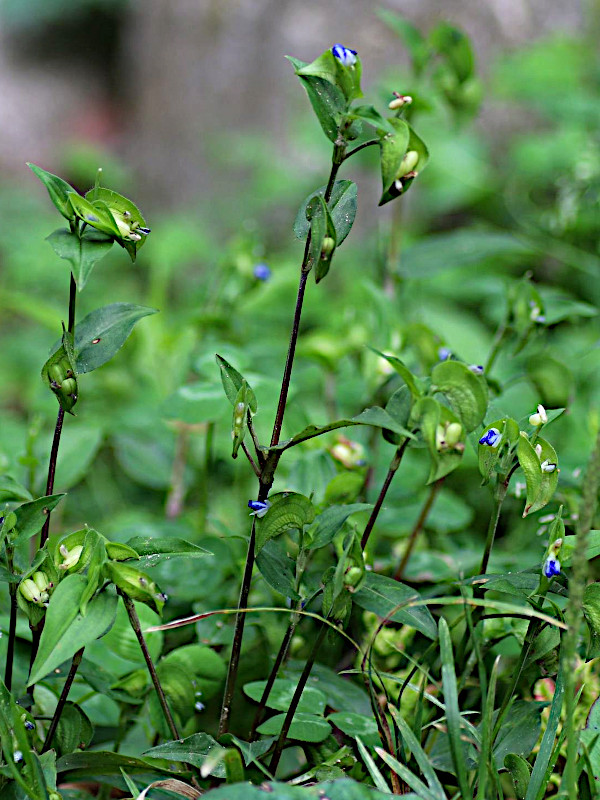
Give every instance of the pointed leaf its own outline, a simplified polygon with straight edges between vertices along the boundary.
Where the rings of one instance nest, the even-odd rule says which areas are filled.
[[[113,240],[109,235],[93,229],[86,229],[80,237],[67,229],[59,229],[50,234],[46,239],[59,257],[70,262],[72,271],[79,291],[83,289],[95,264],[109,252],[113,244]]]
[[[425,606],[409,607],[410,601],[417,601],[421,599],[417,592],[405,585],[390,578],[370,572],[366,574],[364,582],[358,592],[353,595],[354,602],[360,607],[373,612],[382,618],[388,618],[392,621],[407,625],[419,631],[427,637],[433,640],[437,639],[437,630],[434,619],[429,611]]]
[[[346,521],[352,514],[372,509],[372,505],[364,503],[353,503],[355,504],[329,506],[326,510],[316,517],[310,528],[306,531],[304,545],[308,549],[317,549],[325,546],[331,542],[335,536],[341,529]]]
[[[258,553],[267,541],[280,535],[288,530],[302,530],[305,524],[309,524],[314,520],[315,511],[310,499],[298,493],[285,493],[276,497],[264,517],[256,520],[256,553]]]
[[[338,248],[346,238],[352,227],[356,215],[357,205],[357,189],[356,184],[349,180],[340,180],[335,182],[330,199],[327,205],[336,231],[336,241]],[[310,223],[307,217],[307,206],[317,193],[323,197],[327,186],[322,186],[316,192],[312,192],[301,205],[294,223],[294,232],[297,238],[302,240],[306,238],[310,229]]]
[[[237,370],[222,357],[216,354],[215,358],[220,368],[222,384],[226,395],[232,405],[236,402],[237,395],[245,379]],[[249,384],[247,384],[249,393],[248,398],[248,403],[250,410],[254,415],[257,411],[257,402],[256,397]]]
[[[69,220],[74,220],[75,216],[73,209],[69,201],[69,195],[76,192],[72,186],[59,177],[42,169],[34,164],[27,162],[27,165],[32,171],[42,182],[45,186],[53,203],[62,215]]]
[[[109,361],[123,345],[129,336],[135,325],[141,318],[156,313],[156,309],[140,306],[134,304],[121,302],[102,307],[90,313],[76,326],[75,335],[76,369],[78,374],[91,372]]]
[[[266,703],[267,708],[283,711],[288,710],[299,681],[278,678],[274,681]],[[327,700],[325,694],[316,688],[306,686],[303,691],[298,706],[298,711],[321,715],[324,713]],[[261,700],[267,681],[254,681],[244,685],[243,690],[248,697],[257,702]]]
[[[453,409],[465,427],[468,433],[473,430],[483,421],[487,409],[488,397],[487,383],[483,375],[477,375],[472,372],[467,365],[461,362],[452,360],[446,360],[436,365],[432,371],[431,377],[433,386],[447,397]]]

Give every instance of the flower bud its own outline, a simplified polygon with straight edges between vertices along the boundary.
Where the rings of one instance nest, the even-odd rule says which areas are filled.
[[[410,105],[413,101],[412,96],[406,95],[402,95],[396,92],[394,93],[395,97],[388,105],[389,110],[396,110],[406,105]]]
[[[351,587],[353,588],[357,587],[362,578],[364,574],[364,570],[359,567],[354,566],[349,569],[345,574],[344,583],[347,587]]]
[[[325,259],[329,257],[333,251],[335,247],[335,242],[333,238],[326,236],[322,241],[321,250],[321,258]]]
[[[459,422],[448,423],[446,430],[446,441],[449,447],[453,447],[459,443],[461,439],[462,433],[462,426]]]
[[[28,601],[36,604],[40,602],[40,591],[32,579],[26,579],[19,585],[19,590],[23,597]]]
[[[419,159],[419,153],[415,150],[409,150],[405,155],[402,161],[397,174],[397,178],[402,178],[414,170],[418,163]]]
[[[83,545],[78,545],[69,550],[65,545],[61,545],[59,550],[64,559],[63,563],[58,565],[58,569],[63,570],[67,570],[77,565],[83,550]]]
[[[48,366],[48,377],[50,381],[56,383],[60,385],[66,376],[65,371],[62,367],[60,363],[56,363]]]
[[[539,426],[543,424],[547,423],[548,419],[546,411],[542,404],[538,404],[537,408],[537,412],[529,416],[529,423],[533,426]]]
[[[45,573],[40,571],[36,571],[31,577],[40,592],[47,592],[48,590],[53,588],[53,583],[49,581],[49,580]]]

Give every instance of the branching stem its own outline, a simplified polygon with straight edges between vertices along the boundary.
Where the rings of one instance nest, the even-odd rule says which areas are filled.
[[[391,462],[388,472],[366,526],[361,541],[361,546],[363,550],[365,549],[389,488],[396,472],[399,467],[410,439],[406,438],[397,449]]]
[[[73,657],[70,669],[65,682],[47,733],[45,741],[41,752],[43,753],[50,749],[55,734],[63,711],[67,701],[70,690],[83,657],[84,647],[77,651]]]

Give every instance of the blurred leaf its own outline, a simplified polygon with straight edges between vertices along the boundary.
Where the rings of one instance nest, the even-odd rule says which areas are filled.
[[[373,505],[364,503],[356,503],[347,505],[334,505],[329,507],[317,516],[305,535],[305,547],[308,549],[317,549],[325,546],[330,543],[349,517],[353,514],[362,511],[370,510]]]
[[[67,701],[63,709],[53,742],[54,747],[56,747],[59,754],[69,753],[79,749],[85,749],[91,741],[94,732],[94,728],[85,712],[75,703]]]
[[[435,366],[431,375],[433,387],[444,394],[448,399],[453,409],[465,427],[468,432],[472,432],[483,420],[487,409],[488,399],[487,383],[483,375],[475,375],[466,364],[452,360],[446,360]]]
[[[415,26],[399,14],[389,9],[383,8],[378,8],[377,14],[389,28],[397,34],[408,51],[410,55],[414,72],[418,75],[423,69],[427,63],[430,57],[430,49],[425,38]]]
[[[376,722],[372,716],[365,716],[357,713],[347,712],[333,712],[327,718],[328,723],[329,722],[348,736],[359,736],[364,743],[369,746],[373,746],[377,745],[381,742]]]
[[[31,501],[32,499],[31,493],[23,486],[10,474],[0,474],[0,503],[19,501]]]

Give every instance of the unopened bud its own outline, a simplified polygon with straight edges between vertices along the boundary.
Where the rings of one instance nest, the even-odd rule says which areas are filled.
[[[324,237],[321,247],[321,258],[325,259],[329,257],[333,251],[335,247],[335,240],[331,237]]]
[[[69,551],[63,544],[60,548],[60,553],[64,556],[64,560],[62,564],[58,565],[58,569],[67,570],[71,568],[77,564],[83,550],[83,545],[78,545]]]
[[[391,110],[395,110],[407,105],[412,104],[413,100],[412,96],[406,95],[402,95],[398,93],[394,93],[396,97],[389,103],[388,108]]]
[[[38,588],[32,579],[26,579],[20,583],[19,590],[22,595],[27,601],[35,603],[39,603],[40,599],[40,593]]]
[[[38,588],[40,592],[45,592],[49,589],[53,588],[53,584],[49,580],[45,573],[38,571],[32,575],[32,579]]]
[[[415,150],[409,150],[405,155],[400,165],[397,175],[398,179],[406,176],[415,169],[419,161],[419,153]]]
[[[454,422],[449,424],[446,429],[446,441],[449,446],[453,447],[460,442],[462,434],[462,427],[460,423]]]

